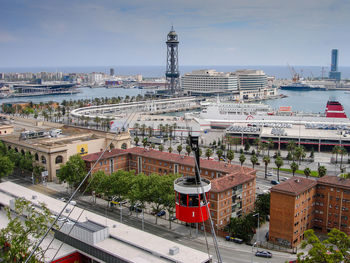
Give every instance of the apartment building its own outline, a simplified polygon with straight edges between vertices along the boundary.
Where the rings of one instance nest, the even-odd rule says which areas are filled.
[[[211,180],[212,187],[209,196],[211,215],[215,226],[218,230],[222,230],[229,222],[231,217],[239,216],[254,211],[256,180],[256,171],[251,168],[228,164],[223,162],[201,159],[200,162],[202,177]],[[193,157],[149,149],[145,149],[138,147],[127,149],[113,149],[105,153],[100,159],[93,169],[92,173],[102,170],[107,174],[119,170],[134,170],[138,173],[143,173],[148,175],[153,173],[162,174],[174,173],[184,176],[194,176],[195,172],[194,159]],[[86,164],[88,170],[91,168],[103,152],[86,155],[82,157]]]
[[[294,177],[287,181],[271,188],[270,211],[270,220],[269,239],[274,243],[290,247],[293,247],[300,243],[303,239],[304,231],[312,227],[313,225],[314,207],[316,195],[316,181],[312,179],[308,179],[300,177]]]
[[[305,230],[312,228],[321,232],[325,233],[329,232],[332,228],[336,228],[344,232],[349,235],[350,233],[349,225],[350,211],[349,213],[350,203],[350,179],[345,179],[334,176],[325,176],[316,180],[298,177],[294,177],[278,185],[271,188],[270,215],[270,221],[269,240],[274,243],[290,247],[296,247],[304,238],[304,234]]]

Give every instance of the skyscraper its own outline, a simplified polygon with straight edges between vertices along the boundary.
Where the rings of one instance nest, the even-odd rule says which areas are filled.
[[[338,71],[338,49],[332,49],[331,56],[331,71],[329,73],[329,79],[334,79],[332,80],[340,81],[341,77],[341,72]]]
[[[114,68],[110,68],[110,76],[114,76],[115,73]]]

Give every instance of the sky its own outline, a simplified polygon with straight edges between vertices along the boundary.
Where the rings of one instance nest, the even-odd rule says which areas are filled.
[[[329,66],[331,49],[335,48],[339,49],[339,66],[350,66],[350,36],[349,32],[350,18],[350,1],[345,0],[205,0],[31,0],[0,0],[0,67],[75,66],[142,65],[166,65],[166,37],[172,25],[179,36],[179,64],[184,65],[288,65]]]

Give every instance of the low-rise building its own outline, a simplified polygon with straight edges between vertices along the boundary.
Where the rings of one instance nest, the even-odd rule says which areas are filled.
[[[230,222],[230,218],[246,214],[254,210],[256,181],[256,171],[251,168],[204,159],[200,159],[201,177],[211,180],[212,188],[209,195],[209,199],[212,219],[216,228],[222,230]],[[115,149],[105,152],[103,156],[99,159],[103,152],[86,155],[83,158],[89,171],[97,160],[100,160],[93,169],[92,173],[102,170],[107,174],[119,170],[134,170],[138,173],[150,174],[155,173],[162,175],[172,173],[184,176],[194,176],[195,172],[195,163],[193,157],[137,147],[126,149],[127,150]]]
[[[303,240],[305,230],[312,228],[325,233],[329,232],[332,228],[336,228],[344,232],[349,236],[350,232],[349,226],[350,224],[350,179],[346,179],[335,176],[325,176],[316,180],[298,177],[294,177],[278,185],[271,188],[270,217],[270,221],[269,240],[274,243],[290,247],[296,247]]]
[[[1,139],[8,149],[12,149],[23,154],[28,153],[34,156],[34,162],[38,165],[43,166],[48,173],[47,181],[56,181],[56,176],[60,169],[61,165],[66,163],[70,156],[77,154],[79,154],[83,156],[87,154],[102,151],[113,139],[113,142],[110,147],[113,148],[130,148],[130,136],[129,132],[122,132],[116,136],[112,133],[87,129],[65,126],[62,125],[59,130],[61,134],[56,133],[54,138],[43,134],[49,133],[50,129],[37,127],[30,134],[34,135],[30,138],[21,136],[21,132],[14,132],[13,134],[1,137]]]

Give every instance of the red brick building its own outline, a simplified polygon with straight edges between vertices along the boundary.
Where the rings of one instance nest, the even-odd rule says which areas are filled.
[[[231,217],[236,217],[254,210],[256,179],[256,171],[251,168],[238,166],[216,161],[200,159],[201,177],[211,180],[212,188],[209,195],[211,214],[214,224],[219,229],[224,228],[229,222]],[[102,170],[107,174],[120,170],[134,170],[138,173],[143,173],[148,175],[152,173],[163,174],[173,173],[185,176],[194,176],[195,167],[193,157],[149,149],[135,147],[126,150],[118,149],[114,149],[106,152],[95,166],[92,173]],[[86,163],[87,169],[91,169],[102,153],[103,152],[85,155],[83,159]]]
[[[350,223],[349,219],[350,215],[349,209],[350,207],[350,179],[344,179],[334,176],[325,176],[316,180],[297,177],[293,177],[285,182],[271,188],[270,215],[270,221],[269,240],[277,244],[283,245],[291,247],[295,247],[303,240],[305,230],[312,228],[325,233],[329,232],[332,228],[336,228],[344,232],[349,235],[350,231],[349,227]]]

